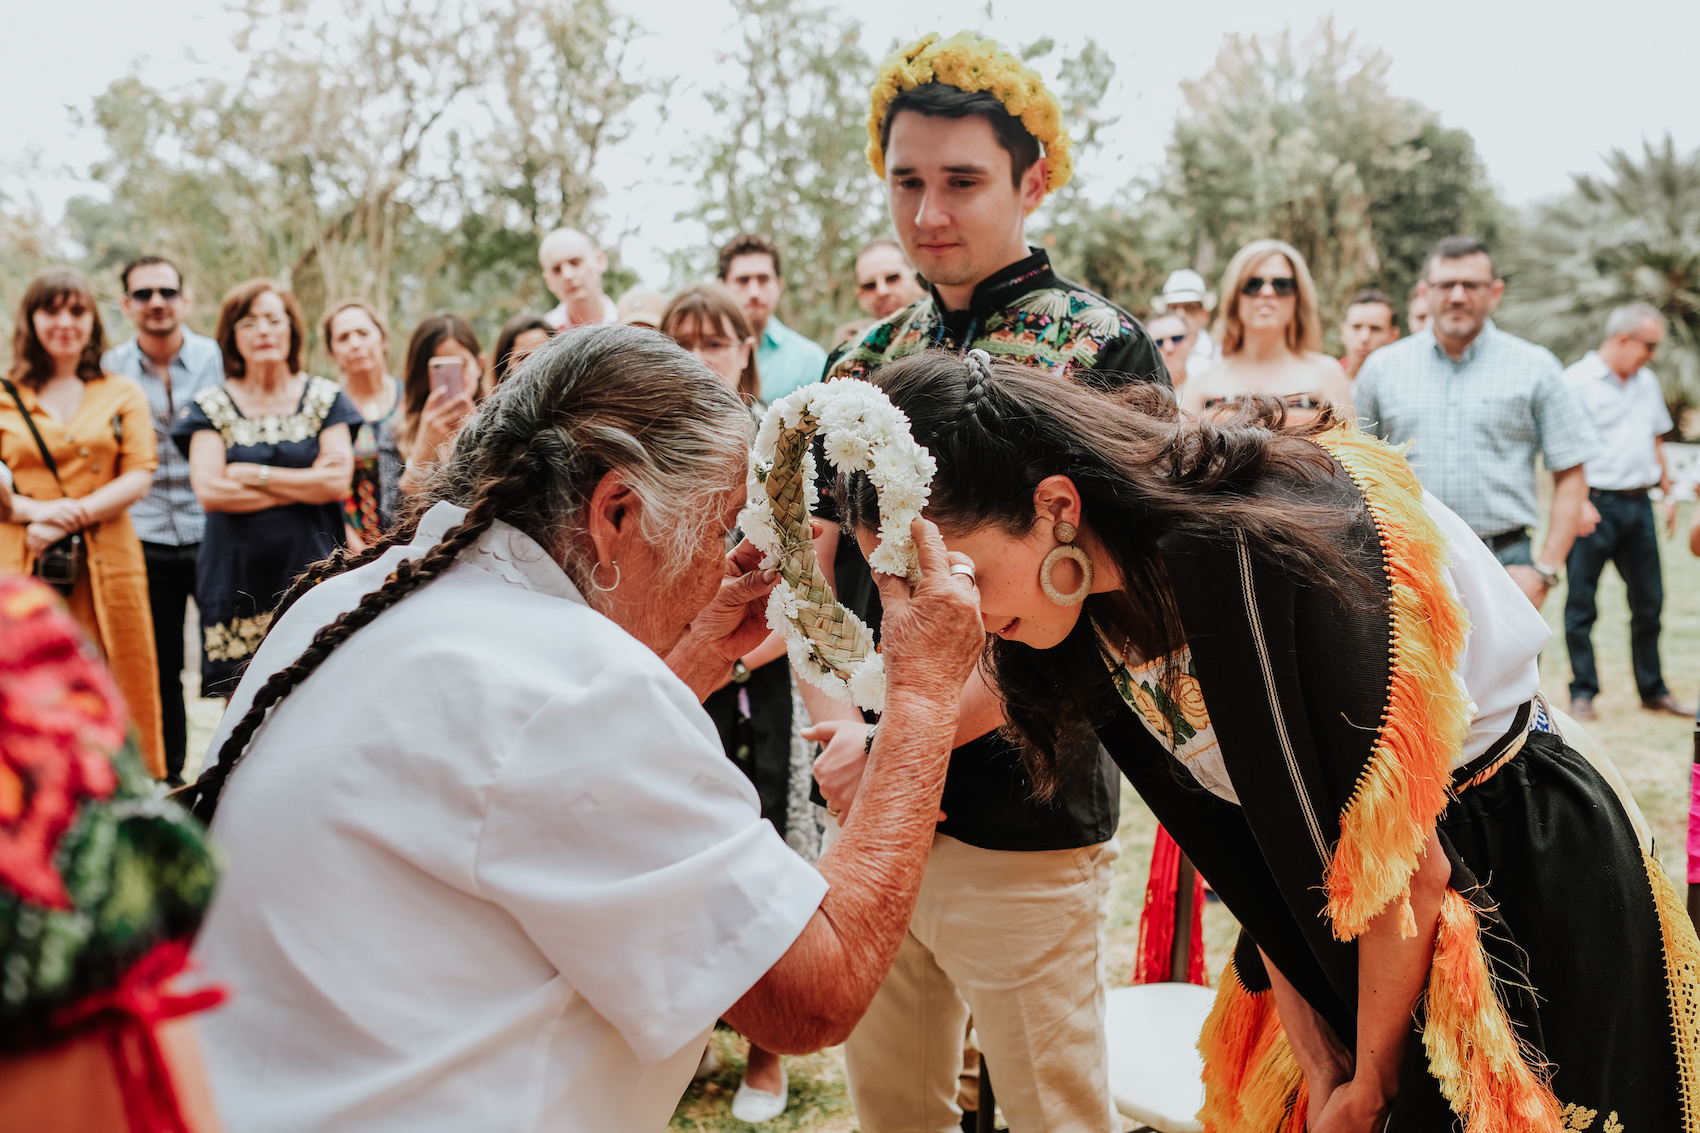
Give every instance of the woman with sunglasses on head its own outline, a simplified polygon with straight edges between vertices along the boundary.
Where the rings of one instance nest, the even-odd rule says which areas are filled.
[[[1274,396],[1286,405],[1289,420],[1300,423],[1312,420],[1326,403],[1343,410],[1350,405],[1350,386],[1337,361],[1321,353],[1321,324],[1314,287],[1306,262],[1297,250],[1283,241],[1263,238],[1246,245],[1233,258],[1223,275],[1224,302],[1213,329],[1222,353],[1208,368],[1193,374],[1179,401],[1183,410],[1198,414],[1254,395]]]
[[[69,268],[51,268],[35,276],[26,289],[14,322],[12,362],[0,400],[0,460],[13,476],[11,515],[0,526],[0,573],[36,573],[58,590],[77,621],[106,658],[133,718],[144,763],[156,778],[166,777],[157,671],[143,550],[127,510],[150,491],[158,457],[150,409],[142,389],[130,378],[103,371],[104,330],[93,291],[83,274]]]

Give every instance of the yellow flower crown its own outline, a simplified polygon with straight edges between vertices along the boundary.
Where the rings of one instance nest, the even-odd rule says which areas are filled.
[[[963,31],[943,41],[933,32],[888,57],[882,65],[870,95],[868,162],[883,180],[886,166],[880,135],[890,105],[900,92],[935,81],[968,92],[989,91],[1043,146],[1048,168],[1047,193],[1063,188],[1072,178],[1071,138],[1063,127],[1060,107],[1038,73],[988,39]]]

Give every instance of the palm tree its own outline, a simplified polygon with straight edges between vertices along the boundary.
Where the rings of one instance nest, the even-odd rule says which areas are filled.
[[[1678,405],[1700,405],[1700,151],[1678,153],[1668,133],[1661,144],[1644,142],[1641,160],[1616,149],[1606,159],[1606,176],[1576,175],[1574,188],[1563,197],[1536,208],[1512,250],[1510,280],[1501,320],[1507,328],[1544,344],[1569,363],[1600,342],[1607,313],[1620,304],[1644,300],[1664,313],[1668,321],[1667,344],[1654,368],[1662,375],[1668,399]]]

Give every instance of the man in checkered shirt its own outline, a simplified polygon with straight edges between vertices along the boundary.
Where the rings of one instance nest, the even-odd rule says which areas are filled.
[[[1365,428],[1392,444],[1413,443],[1407,458],[1426,488],[1459,515],[1489,546],[1537,608],[1557,582],[1573,541],[1591,527],[1583,465],[1600,454],[1600,440],[1579,399],[1563,380],[1561,364],[1548,350],[1497,329],[1490,318],[1505,290],[1488,249],[1473,237],[1450,237],[1437,245],[1425,265],[1426,294],[1432,321],[1429,329],[1377,350],[1366,360],[1353,387],[1354,404]],[[1537,453],[1554,476],[1554,491],[1546,538],[1539,557],[1533,554],[1530,530],[1538,525],[1535,467]]]

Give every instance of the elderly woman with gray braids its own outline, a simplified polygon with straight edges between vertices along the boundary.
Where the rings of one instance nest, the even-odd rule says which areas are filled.
[[[437,501],[378,548],[317,566],[288,597],[231,703],[213,767],[185,795],[226,849],[230,867],[198,944],[198,960],[232,995],[207,1028],[209,1074],[229,1130],[661,1130],[720,1016],[773,1051],[802,1052],[841,1042],[876,990],[904,934],[931,840],[962,685],[984,646],[972,578],[957,574],[932,525],[915,524],[925,577],[918,585],[882,577],[887,710],[853,824],[813,868],[761,821],[755,791],[725,755],[700,701],[767,632],[760,613],[773,582],[748,544],[726,556],[723,541],[742,503],[752,424],[747,410],[703,364],[647,329],[599,325],[559,337],[527,360],[467,425],[428,492]]]

